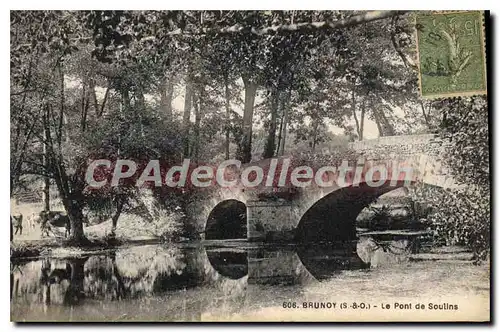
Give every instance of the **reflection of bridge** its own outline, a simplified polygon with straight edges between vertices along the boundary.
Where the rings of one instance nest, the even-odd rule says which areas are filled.
[[[225,279],[237,280],[244,278],[250,284],[272,284],[291,285],[306,284],[310,282],[330,277],[344,270],[360,269],[369,266],[360,259],[356,252],[356,245],[351,243],[336,248],[325,246],[303,247],[290,248],[285,250],[248,249],[244,250],[229,248],[212,250],[208,249],[205,251],[209,266]]]
[[[307,284],[312,281],[318,281],[331,278],[346,270],[356,270],[376,266],[392,265],[398,262],[406,261],[411,253],[419,252],[419,245],[412,240],[413,236],[406,236],[402,233],[398,236],[391,236],[387,239],[383,240],[377,235],[362,236],[360,240],[356,241],[333,244],[309,245],[299,245],[290,247],[269,249],[262,247],[250,249],[238,249],[229,247],[221,248],[205,248],[202,262],[209,280],[231,280],[235,281],[244,279],[249,284],[271,284],[292,285]]]
[[[107,254],[64,259],[48,258],[36,261],[19,263],[17,267],[11,270],[11,298],[13,311],[18,319],[39,319],[41,311],[45,320],[64,320],[68,319],[87,320],[111,320],[128,313],[131,319],[149,319],[199,321],[205,312],[237,313],[251,310],[258,306],[275,306],[298,295],[302,290],[322,280],[341,277],[343,271],[361,269],[368,266],[366,258],[372,266],[375,258],[379,264],[386,257],[408,257],[407,252],[394,253],[389,250],[375,249],[363,244],[362,240],[341,245],[303,246],[291,246],[269,249],[261,245],[246,249],[197,246],[183,249],[163,246],[144,246],[125,248]],[[277,292],[270,292],[269,286],[277,285],[295,287],[280,287]],[[400,241],[392,241],[391,248],[401,248]],[[68,317],[66,306],[76,313],[72,317]],[[98,305],[98,311],[89,311],[89,306]],[[92,316],[93,312],[98,312],[98,316]]]
[[[216,186],[193,206],[191,218],[195,220],[198,231],[206,234],[206,239],[225,238],[233,238],[242,231],[242,223],[248,239],[255,241],[297,241],[340,240],[353,239],[355,235],[354,222],[360,211],[383,194],[411,183],[422,183],[442,187],[451,187],[455,185],[452,179],[441,165],[443,142],[434,135],[422,135],[382,137],[378,139],[352,143],[345,150],[345,157],[342,151],[323,151],[322,156],[328,159],[321,166],[339,166],[344,159],[352,158],[353,152],[359,162],[349,160],[349,166],[353,167],[361,165],[362,177],[355,179],[356,168],[346,172],[345,182],[332,181],[333,185],[322,187],[314,183],[304,188],[288,188],[256,187],[252,189],[240,187],[224,188]],[[380,172],[371,173],[371,183],[368,177],[369,169],[384,167],[388,174],[385,180],[380,178]],[[244,168],[257,165],[264,169],[270,169],[270,159],[242,166]],[[324,182],[335,179],[335,174],[326,172],[322,178]]]

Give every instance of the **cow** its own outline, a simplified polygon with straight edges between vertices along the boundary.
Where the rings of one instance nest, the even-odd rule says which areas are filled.
[[[68,216],[64,212],[60,211],[44,211],[46,210],[40,212],[39,216],[39,220],[41,227],[42,236],[49,236],[49,230],[51,233],[53,227],[65,227],[65,238],[69,235],[71,227],[70,221]]]
[[[70,220],[68,216],[65,212],[59,211],[41,211],[39,215],[39,222],[41,223],[42,237],[45,233],[49,237],[49,231],[52,231],[52,227],[65,227],[65,237],[69,237],[71,229],[71,224]],[[88,223],[88,218],[84,215],[83,220],[84,223]]]

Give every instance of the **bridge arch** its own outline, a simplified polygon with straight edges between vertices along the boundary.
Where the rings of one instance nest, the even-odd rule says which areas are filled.
[[[389,182],[379,187],[372,187],[364,182],[356,186],[350,186],[339,188],[325,195],[313,203],[306,211],[299,220],[296,231],[296,240],[299,242],[337,242],[350,241],[356,238],[355,220],[361,211],[371,203],[384,194],[402,187],[405,185],[404,181],[399,181],[393,186]]]
[[[208,216],[205,227],[205,239],[208,240],[233,239],[247,238],[247,207],[244,203],[236,199],[228,199],[217,204],[212,210]]]
[[[382,185],[377,187],[369,186],[365,181],[355,185],[351,183],[344,186],[329,189],[313,188],[306,190],[296,203],[295,215],[298,221],[296,225],[296,240],[300,242],[320,241],[343,241],[356,239],[355,220],[362,210],[379,197],[389,192],[405,186],[410,186],[421,184],[446,188],[455,188],[457,184],[452,176],[448,175],[440,160],[434,156],[423,154],[418,154],[411,157],[390,160],[384,159],[371,161],[371,165],[384,165],[390,171],[387,173],[397,172],[397,178],[393,179],[391,175]],[[394,168],[390,165],[398,165],[399,163],[412,170],[409,178],[404,178],[399,171],[399,167]]]

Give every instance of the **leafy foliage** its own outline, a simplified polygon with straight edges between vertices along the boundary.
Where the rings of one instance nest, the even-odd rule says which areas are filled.
[[[84,209],[113,218],[115,225],[123,211],[134,212],[143,195],[130,181],[119,188],[104,187],[99,190],[87,190],[84,177],[87,162],[97,158],[146,160],[159,159],[168,164],[177,164],[182,158],[190,158],[194,164],[216,162],[233,156],[244,162],[293,153],[299,162],[320,163],[344,156],[355,161],[358,157],[343,146],[348,140],[363,140],[368,120],[376,124],[379,136],[435,131],[440,123],[442,133],[453,141],[448,162],[459,180],[468,186],[467,192],[455,192],[455,209],[441,209],[442,213],[459,218],[468,209],[476,212],[462,233],[456,219],[448,216],[450,227],[460,232],[460,241],[476,247],[488,237],[487,210],[480,210],[489,204],[489,164],[486,102],[479,98],[446,100],[430,103],[419,98],[414,58],[413,22],[409,15],[379,14],[379,20],[369,22],[355,11],[11,11],[11,195],[21,190],[36,190],[33,179],[47,179],[55,186],[72,222],[72,237],[79,241],[84,239],[82,223]],[[158,236],[167,238],[189,234],[189,223],[182,217],[172,217],[172,211],[198,199],[196,192],[156,190],[152,193],[161,207],[152,219]],[[337,151],[322,151],[326,143],[341,142]],[[461,58],[457,71],[466,62],[455,44]],[[332,29],[339,22],[344,22],[341,29]]]
[[[461,186],[455,189],[445,190],[434,188],[420,188],[415,195],[434,207],[431,217],[436,233],[437,240],[442,243],[468,245],[474,252],[474,257],[477,261],[487,258],[490,248],[490,229],[491,225],[490,168],[488,121],[488,111],[486,97],[471,97],[469,98],[459,98],[436,101],[433,106],[441,109],[443,113],[442,129],[441,133],[444,139],[450,140],[446,162],[447,166]]]

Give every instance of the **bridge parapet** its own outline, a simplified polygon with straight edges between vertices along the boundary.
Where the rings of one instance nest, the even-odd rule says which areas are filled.
[[[360,141],[349,143],[349,148],[365,155],[369,158],[383,159],[392,156],[403,156],[421,154],[431,155],[436,156],[441,155],[443,147],[446,145],[436,134],[423,134],[421,135],[413,135],[391,136],[380,137],[375,139]]]

